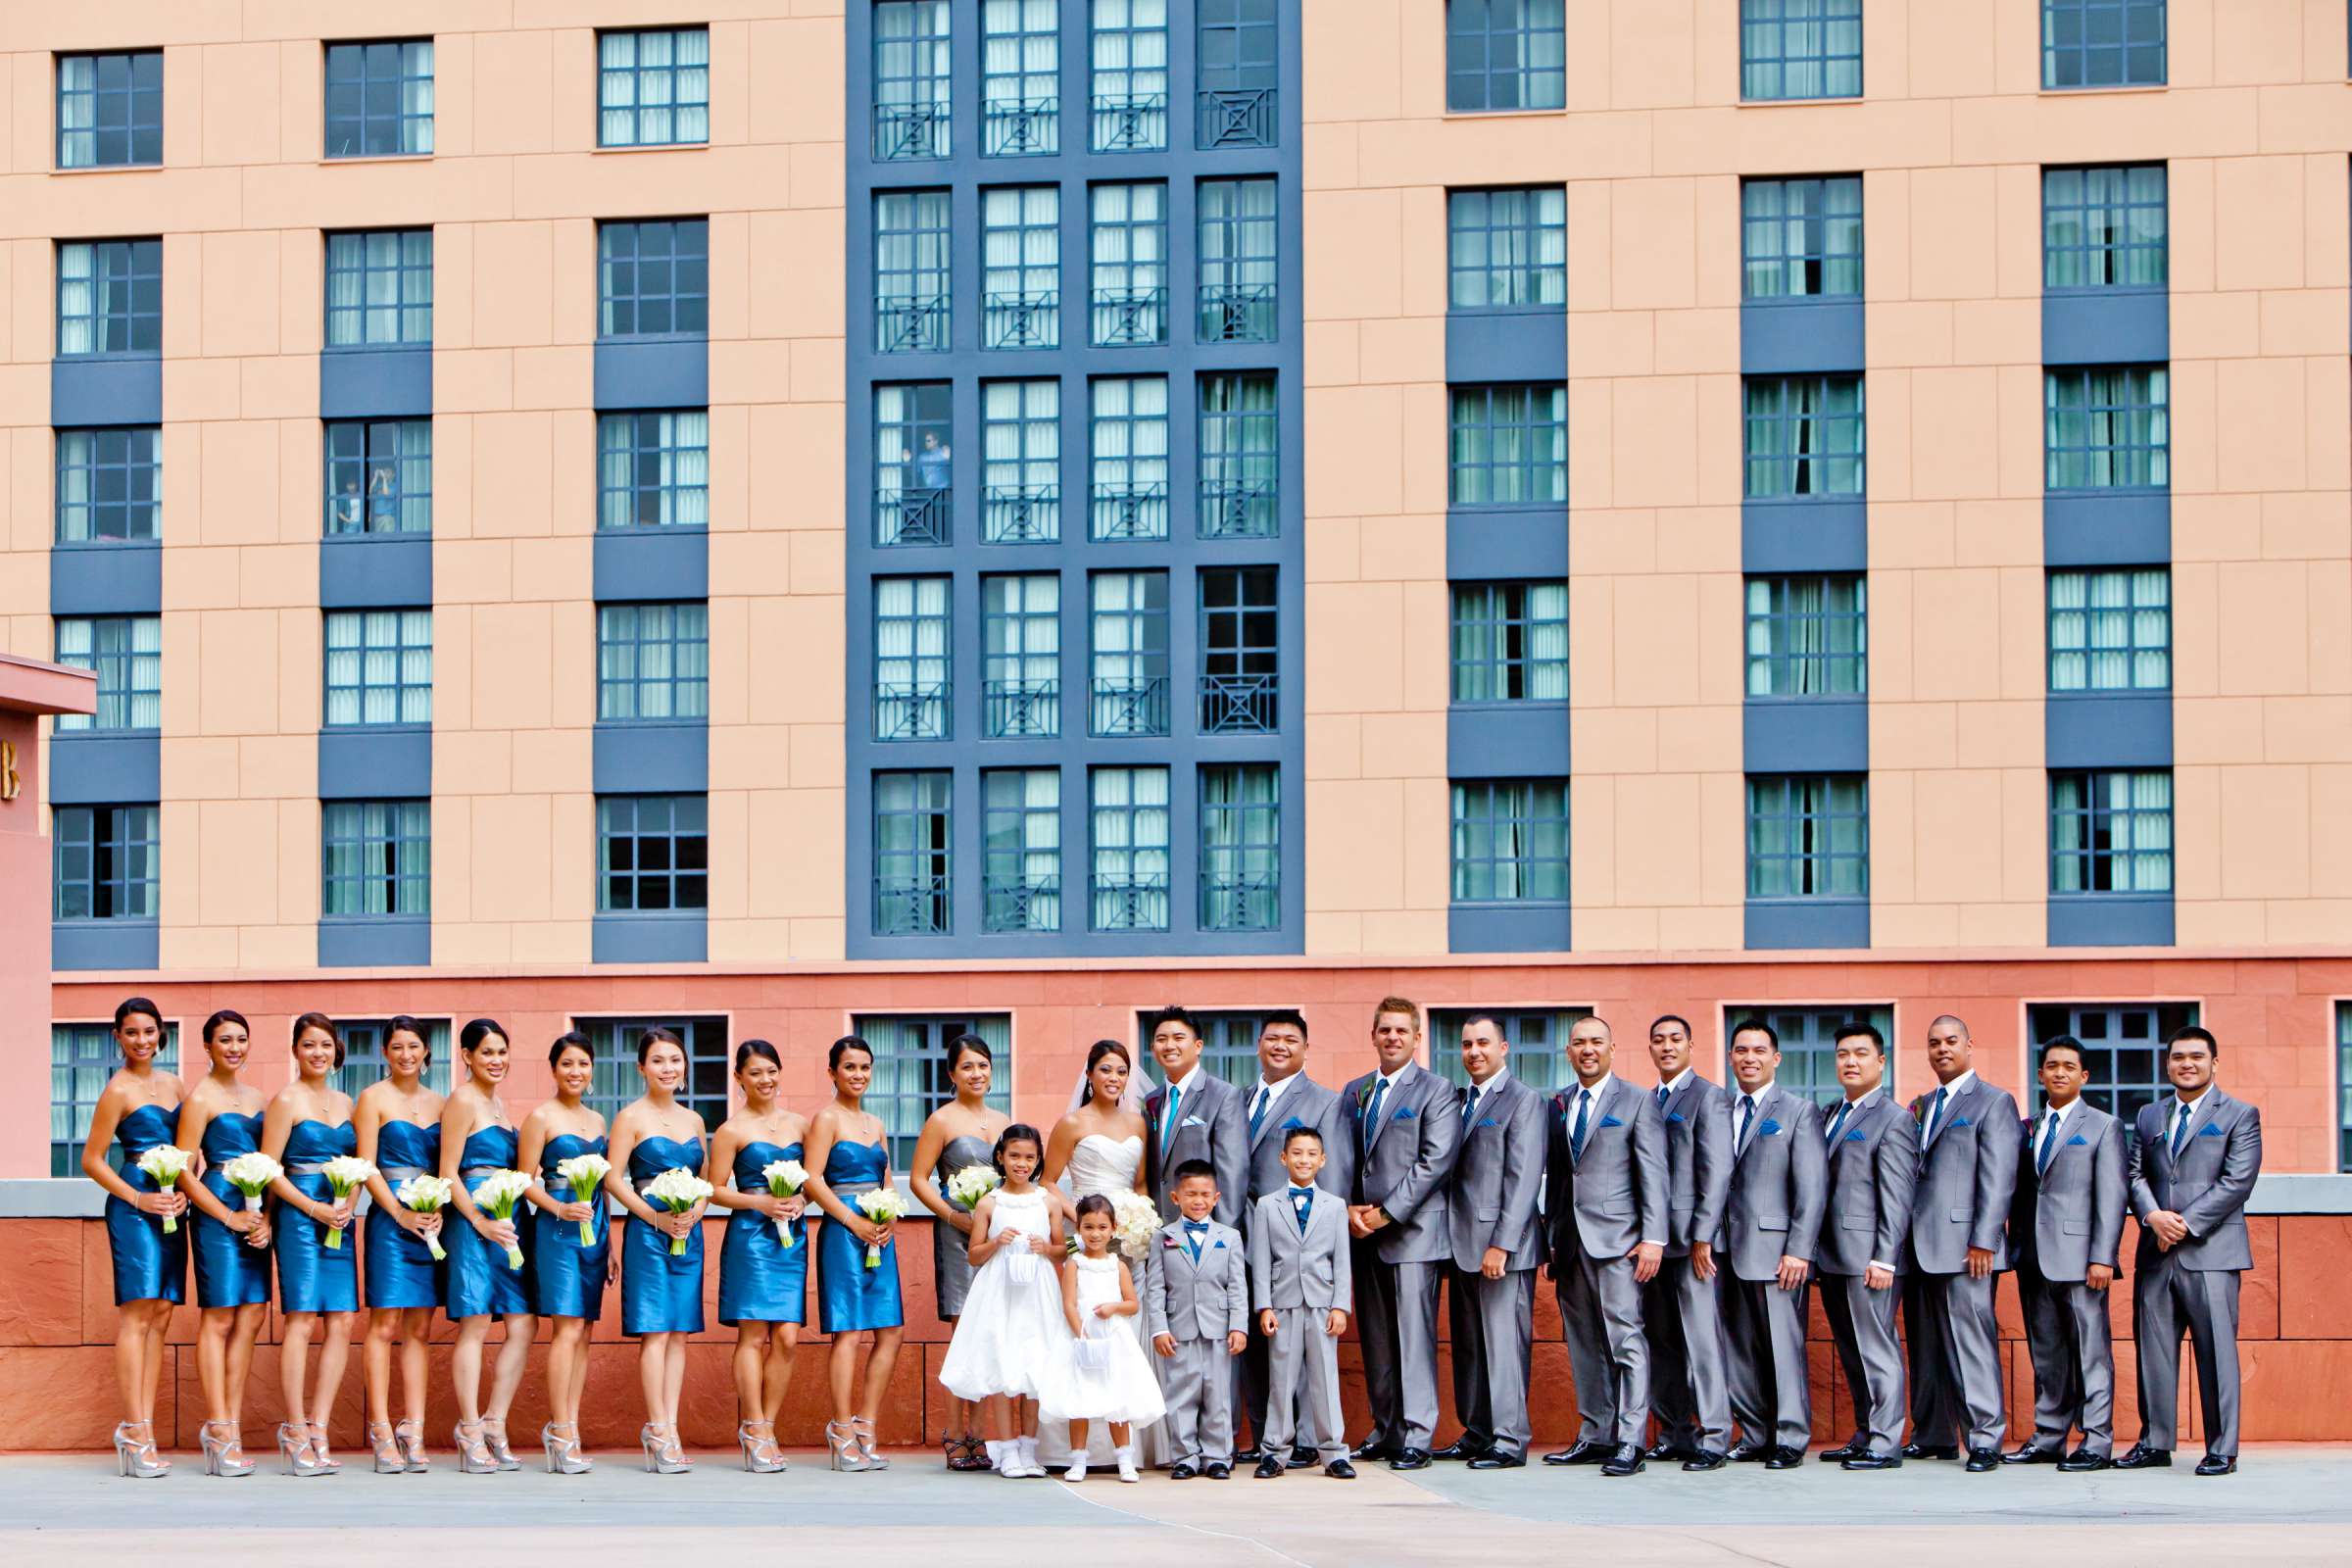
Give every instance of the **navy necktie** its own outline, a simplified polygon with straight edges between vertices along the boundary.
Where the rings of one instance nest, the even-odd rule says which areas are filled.
[[[1740,1102],[1741,1111],[1740,1123],[1736,1136],[1736,1152],[1743,1152],[1746,1143],[1755,1105],[1753,1095],[1742,1095]]]
[[[1656,1102],[1662,1114],[1665,1110],[1672,1094],[1667,1084],[1660,1083],[1655,1090]]]
[[[1921,1125],[1921,1148],[1926,1148],[1935,1131],[1939,1128],[1944,1107],[1949,1094],[1948,1087],[1939,1086],[1933,1100],[1928,1115]]]
[[[1481,1093],[1479,1087],[1473,1086],[1466,1090],[1460,1114],[1462,1126],[1466,1130],[1471,1126],[1476,1104]]]
[[[1250,1119],[1250,1128],[1252,1142],[1259,1132],[1264,1114],[1270,1102],[1271,1089],[1261,1084]]]
[[[1376,1139],[1380,1124],[1380,1118],[1388,1086],[1388,1079],[1382,1078],[1376,1080],[1367,1104],[1362,1126],[1364,1148],[1369,1151]]]
[[[1572,1157],[1580,1161],[1587,1138],[1589,1113],[1592,1092],[1587,1088],[1580,1087],[1575,1120],[1571,1132]]]
[[[1304,1235],[1307,1228],[1314,1191],[1311,1187],[1302,1189],[1295,1187],[1289,1190],[1300,1234]]]
[[[1847,1102],[1840,1104],[1832,1121],[1825,1137],[1825,1146],[1834,1150],[1853,1102]]]
[[[2185,1147],[2188,1127],[2193,1116],[2193,1107],[2186,1102],[2177,1101],[2175,1132],[2171,1144],[2171,1154],[2177,1158]]]
[[[2054,1150],[2056,1134],[2060,1125],[2060,1117],[2054,1109],[2044,1112],[2047,1118],[2044,1132],[2035,1158],[2035,1169],[2037,1176],[2045,1171]]]

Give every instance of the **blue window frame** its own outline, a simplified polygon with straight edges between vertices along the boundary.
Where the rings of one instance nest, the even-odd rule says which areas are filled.
[[[431,420],[421,418],[399,420],[341,420],[324,422],[324,465],[323,531],[328,535],[374,533],[430,533],[432,522],[431,463]]]
[[[331,233],[326,236],[325,339],[327,347],[422,346],[432,342],[433,232],[427,228]]]
[[[160,49],[116,53],[60,55],[57,59],[57,167],[62,170],[161,165],[163,161],[164,54]]]
[[[1060,773],[1053,768],[988,770],[982,774],[984,816],[984,929],[991,932],[1051,932],[1060,929]]]
[[[993,188],[982,192],[983,346],[989,349],[1051,349],[1059,343],[1059,187],[1052,185]]]
[[[1197,445],[1199,472],[1198,533],[1202,538],[1273,538],[1279,533],[1279,440],[1277,379],[1273,371],[1204,373],[1200,377]]]
[[[1751,775],[1747,780],[1747,897],[1752,900],[1858,899],[1868,896],[1868,780],[1865,774],[1820,774],[1816,775]]]
[[[1090,771],[1090,925],[1095,931],[1165,931],[1169,928],[1170,854],[1169,770],[1163,766],[1097,767]]]
[[[2045,89],[2161,85],[2167,81],[2168,25],[2166,0],[2041,0],[2042,84]]]
[[[1049,155],[1058,152],[1059,25],[1056,0],[984,0],[981,12],[983,156],[1009,157]]]
[[[1096,346],[1158,344],[1167,340],[1167,187],[1162,181],[1097,184],[1090,189],[1092,327],[1091,340]]]
[[[1852,1022],[1871,1022],[1888,1043],[1886,1084],[1891,1094],[1897,1054],[1893,1048],[1893,1009],[1886,1004],[1798,1008],[1731,1003],[1724,1009],[1727,1031],[1747,1019],[1759,1018],[1769,1024],[1779,1039],[1781,1054],[1774,1081],[1792,1092],[1811,1097],[1822,1109],[1833,1112],[1844,1096],[1836,1074],[1835,1049],[1838,1032]]]
[[[985,734],[990,738],[1051,738],[1059,734],[1060,612],[1059,577],[1052,573],[989,575],[982,578]]]
[[[2049,690],[2053,692],[2170,690],[2170,568],[2159,567],[2051,571],[2048,581]]]
[[[947,0],[878,0],[873,6],[873,158],[877,161],[938,159],[950,156],[952,107],[951,8]]]
[[[951,346],[952,300],[951,205],[947,190],[877,193],[874,199],[875,243],[874,248],[877,352],[946,352]]]
[[[2170,770],[2113,771],[2051,771],[2051,894],[2168,893],[2173,889],[2173,782]]]
[[[878,772],[873,781],[874,883],[873,930],[879,936],[948,934],[952,929],[952,844],[953,775],[948,769]]]
[[[1857,696],[1867,693],[1867,580],[1860,573],[1749,576],[1744,584],[1746,694],[1750,699],[1798,699]]]
[[[599,868],[598,909],[603,912],[657,912],[705,909],[708,905],[708,815],[706,796],[698,794],[671,795],[605,795],[598,798]]]
[[[1200,624],[1199,728],[1201,734],[1271,734],[1279,729],[1279,656],[1278,568],[1270,565],[1201,567],[1197,575]]]
[[[1857,176],[1840,176],[1745,180],[1742,186],[1743,298],[1753,300],[1803,298],[1859,298],[1863,283],[1862,180]]]
[[[2339,1135],[2339,1170],[2352,1171],[2352,1003],[2338,1002],[2334,1007],[2337,1067],[2336,1093]]]
[[[1168,535],[1168,382],[1164,376],[1100,377],[1091,382],[1091,458],[1090,537],[1096,540],[1164,540]]]
[[[432,717],[433,631],[431,609],[328,612],[324,616],[324,724],[328,727],[430,724]]]
[[[2049,491],[2121,490],[2161,490],[2169,488],[2169,368],[2162,366],[2114,366],[2045,369],[2045,489]]]
[[[431,38],[326,44],[324,67],[324,153],[328,159],[428,155],[434,151],[434,44]]]
[[[598,614],[598,722],[706,720],[709,715],[709,628],[707,605],[700,603],[645,603],[599,606]]]
[[[1862,376],[1835,375],[1751,376],[1744,379],[1744,442],[1745,495],[1751,499],[1792,500],[1854,497],[1866,494],[1864,394]]]
[[[869,1044],[874,1054],[871,1086],[862,1102],[884,1125],[893,1170],[908,1169],[923,1126],[932,1111],[956,1093],[949,1068],[949,1047],[958,1034],[975,1034],[989,1045],[996,1070],[987,1104],[1008,1114],[1010,1085],[1014,1075],[1009,1014],[965,1013],[906,1016],[852,1015],[852,1031]]]
[[[80,1158],[99,1100],[123,1061],[110,1023],[52,1024],[50,1124],[51,1177],[80,1177]],[[170,1076],[178,1073],[177,1023],[164,1022],[154,1070]],[[109,1164],[121,1170],[120,1143],[106,1151]]]
[[[709,141],[710,45],[707,27],[604,31],[599,33],[599,146],[611,147],[703,144]]]
[[[1266,931],[1281,925],[1280,867],[1280,770],[1274,763],[1204,765],[1200,770],[1199,843],[1200,928],[1212,931]]]
[[[599,337],[609,339],[649,336],[707,335],[709,326],[709,221],[701,219],[608,222],[600,223]]]
[[[1278,0],[1196,0],[1196,50],[1197,148],[1205,149],[1237,147],[1265,148],[1277,145],[1278,117],[1279,24]]]
[[[1511,1046],[1509,1068],[1512,1076],[1546,1097],[1577,1083],[1572,1070],[1566,1064],[1565,1046],[1576,1023],[1593,1014],[1594,1008],[1580,1005],[1555,1008],[1522,1009],[1496,1012],[1481,1008],[1431,1008],[1429,1012],[1430,1069],[1458,1089],[1470,1083],[1458,1047],[1462,1028],[1474,1018],[1493,1017]]]
[[[1568,591],[1565,581],[1542,582],[1469,582],[1452,584],[1450,637],[1451,700],[1459,705],[1517,702],[1566,702],[1568,695]]]
[[[1859,97],[1862,93],[1862,0],[1740,0],[1741,98],[1752,102]]]
[[[1456,904],[1531,902],[1565,903],[1568,897],[1568,788],[1566,780],[1523,778],[1454,781],[1451,785],[1451,899]]]
[[[946,545],[952,541],[952,395],[950,382],[878,385],[875,390],[875,540],[877,547]]]
[[[58,282],[58,358],[96,356],[160,354],[162,254],[160,239],[124,240],[61,242],[57,247]]]
[[[161,658],[160,616],[144,615],[59,618],[54,629],[57,663],[91,671],[97,676],[97,701],[94,714],[62,713],[54,719],[58,733],[154,732],[160,728]]]
[[[59,807],[53,808],[55,920],[151,920],[157,917],[160,865],[160,809],[153,804]]]
[[[637,1042],[646,1029],[663,1026],[681,1037],[686,1057],[686,1075],[676,1091],[677,1101],[704,1117],[707,1125],[716,1127],[730,1115],[731,1075],[729,1022],[725,1016],[669,1016],[617,1018],[574,1017],[574,1026],[588,1038],[593,1061],[591,1085],[582,1102],[611,1121],[626,1104],[643,1094],[644,1082],[636,1059]]]
[[[322,916],[428,915],[430,911],[430,802],[422,800],[331,802],[321,803]]]
[[[600,415],[599,526],[605,528],[639,526],[707,526],[709,522],[709,443],[707,411],[677,411]]]
[[[981,389],[983,423],[983,540],[992,544],[1046,544],[1059,539],[1060,416],[1058,380],[1041,379],[985,382]]]
[[[1566,429],[1564,386],[1556,383],[1454,386],[1450,390],[1449,500],[1454,506],[1564,505],[1566,500]]]
[[[1278,181],[1272,177],[1200,180],[1197,193],[1198,339],[1201,342],[1274,342],[1277,332]]]
[[[1090,146],[1094,152],[1164,151],[1168,144],[1168,68],[1167,0],[1090,0]]]
[[[56,437],[56,542],[63,544],[157,540],[160,535],[161,504],[160,429],[152,426],[91,429],[60,429]]]
[[[1090,733],[1099,737],[1149,737],[1168,734],[1168,573],[1155,570],[1096,572],[1090,580]]]
[[[1448,193],[1449,307],[1457,311],[1488,310],[1565,309],[1565,195],[1563,187],[1457,189]]]
[[[2087,1081],[2082,1091],[2083,1102],[2118,1117],[2130,1129],[2139,1109],[2173,1094],[2165,1067],[2166,1042],[2172,1031],[2198,1021],[2198,1006],[2190,1003],[2102,1004],[2036,1004],[2029,1006],[2029,1033],[2037,1059],[2039,1046],[2060,1035],[2071,1035],[2080,1043]],[[2045,1103],[2037,1089],[2030,1101],[2036,1115]]]
[[[2050,168],[2043,171],[2044,287],[2051,291],[2113,288],[2158,288],[2168,281],[2168,172],[2165,164]]]
[[[874,738],[878,741],[938,740],[952,735],[952,662],[951,579],[945,576],[876,578],[873,585],[874,614],[873,675]]]
[[[346,1063],[329,1074],[330,1086],[355,1098],[387,1074],[381,1052],[390,1027],[390,1018],[358,1019],[338,1017],[335,1026],[346,1048]],[[445,1096],[449,1088],[452,1053],[450,1046],[451,1020],[444,1018],[416,1018],[428,1056],[420,1077],[426,1089]],[[634,1073],[633,1049],[629,1062]]]
[[[1563,0],[1446,0],[1447,109],[1456,112],[1556,110],[1565,106],[1565,32]]]

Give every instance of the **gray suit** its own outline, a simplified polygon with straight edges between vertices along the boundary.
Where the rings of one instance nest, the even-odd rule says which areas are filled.
[[[2040,1152],[2046,1115],[2027,1123],[2009,1238],[2017,1250],[2016,1274],[2036,1388],[2033,1448],[2063,1453],[2073,1428],[2082,1426],[2085,1450],[2104,1457],[2112,1452],[2114,1367],[2108,1292],[2090,1290],[2084,1282],[2089,1264],[2117,1267],[2129,1184],[2125,1130],[2116,1118],[2079,1100],[2069,1108],[2045,1158]]]
[[[1696,1278],[1690,1261],[1690,1243],[1701,1242],[1720,1250],[1732,1164],[1732,1124],[1723,1111],[1728,1100],[1722,1088],[1688,1069],[1663,1105],[1669,1196],[1667,1246],[1660,1271],[1642,1290],[1645,1336],[1651,1358],[1650,1402],[1662,1437],[1687,1450],[1724,1451],[1729,1446],[1728,1360],[1717,1281]]]
[[[1246,1331],[1249,1304],[1245,1244],[1239,1232],[1212,1220],[1196,1260],[1182,1220],[1161,1228],[1150,1246],[1143,1304],[1147,1339],[1168,1333],[1176,1344],[1173,1358],[1154,1357],[1165,1400],[1171,1463],[1230,1462],[1232,1449],[1231,1390],[1226,1335]]]
[[[1813,1259],[1827,1200],[1822,1118],[1812,1102],[1774,1084],[1755,1098],[1754,1110],[1743,1118],[1740,1093],[1729,1091],[1735,1160],[1727,1207],[1728,1261],[1724,1276],[1724,1314],[1731,1372],[1731,1402],[1747,1444],[1803,1448],[1810,1441],[1811,1415],[1805,1342],[1807,1286],[1785,1292],[1776,1283],[1782,1256]]]
[[[1351,1201],[1378,1205],[1393,1221],[1368,1240],[1354,1242],[1353,1275],[1358,1304],[1358,1336],[1376,1445],[1398,1448],[1428,1449],[1439,1414],[1436,1317],[1441,1274],[1451,1253],[1447,1188],[1460,1142],[1458,1095],[1450,1085],[1418,1065],[1407,1063],[1372,1114],[1381,1075],[1368,1072],[1341,1092],[1355,1167]]]
[[[1287,1189],[1289,1179],[1281,1157],[1290,1131],[1303,1127],[1321,1134],[1326,1161],[1315,1182],[1345,1204],[1351,1187],[1353,1152],[1339,1095],[1300,1072],[1290,1077],[1250,1133],[1247,1200],[1240,1221],[1246,1234],[1254,1231],[1254,1207],[1265,1195]],[[1261,1444],[1267,1429],[1266,1406],[1270,1378],[1269,1342],[1257,1332],[1253,1316],[1250,1346],[1238,1366],[1250,1435]],[[1258,1088],[1254,1084],[1242,1091],[1246,1128]],[[1346,1242],[1345,1214],[1340,1229]]]
[[[1513,1075],[1476,1091],[1475,1107],[1456,1117],[1463,1125],[1448,1201],[1452,1272],[1448,1300],[1455,1403],[1467,1444],[1523,1455],[1531,1440],[1528,1395],[1532,1356],[1534,1273],[1544,1256],[1539,1208],[1544,1175],[1544,1103],[1543,1098]],[[1481,1268],[1488,1248],[1501,1248],[1507,1255],[1501,1280],[1485,1279]],[[1464,1106],[1474,1103],[1465,1090]]]
[[[1816,1256],[1823,1305],[1855,1409],[1855,1429],[1848,1443],[1874,1455],[1892,1455],[1900,1450],[1906,1411],[1904,1352],[1896,1330],[1898,1288],[1870,1291],[1864,1274],[1874,1261],[1902,1273],[1904,1249],[1911,1223],[1918,1165],[1916,1128],[1883,1088],[1831,1113],[1825,1133],[1828,1184],[1827,1206]]]
[[[1259,1432],[1262,1446],[1276,1457],[1305,1435],[1294,1414],[1300,1403],[1311,1416],[1321,1459],[1326,1464],[1348,1456],[1343,1426],[1338,1362],[1338,1339],[1325,1331],[1327,1311],[1352,1308],[1351,1255],[1343,1198],[1317,1190],[1302,1231],[1287,1185],[1257,1200],[1249,1240],[1253,1309],[1277,1312],[1277,1329],[1270,1346],[1268,1424]]]
[[[1962,1090],[1951,1095],[1932,1129],[1924,1123],[1938,1091],[1918,1097],[1912,1104],[1916,1130],[1925,1129],[1904,1283],[1915,1444],[1942,1447],[1959,1437],[1970,1453],[1998,1448],[2006,1436],[2006,1413],[1995,1311],[1997,1271],[2011,1265],[2006,1235],[2022,1140],[2017,1105],[2008,1093],[1973,1075]],[[1996,1272],[1980,1280],[1967,1273],[1967,1251],[1973,1248],[1991,1251]]]
[[[1201,1066],[1198,1066],[1177,1107],[1177,1124],[1172,1132],[1162,1125],[1171,1086],[1163,1085],[1145,1098],[1148,1189],[1162,1215],[1178,1212],[1172,1196],[1173,1171],[1186,1160],[1204,1159],[1215,1168],[1219,1197],[1212,1216],[1218,1223],[1239,1229],[1247,1202],[1250,1148],[1241,1092]]]
[[[2176,1444],[2180,1338],[2184,1327],[2193,1339],[2208,1453],[2234,1457],[2238,1448],[2239,1367],[2236,1340],[2240,1276],[2252,1263],[2244,1210],[2262,1161],[2259,1111],[2210,1085],[2192,1113],[2179,1155],[2165,1137],[2172,1097],[2140,1110],[2135,1127],[2135,1159],[2130,1193],[2132,1213],[2142,1221],[2135,1252],[2133,1299],[2143,1444],[2169,1451]],[[2160,1209],[2180,1214],[2189,1235],[2170,1251],[2160,1250],[2145,1218]]]
[[[1579,1443],[1641,1445],[1649,1413],[1651,1367],[1632,1251],[1642,1241],[1667,1242],[1671,1201],[1665,1124],[1651,1096],[1612,1075],[1586,1107],[1581,1157],[1573,1135],[1582,1086],[1565,1089],[1549,1102],[1546,1216],[1554,1285],[1568,1348],[1580,1420]]]

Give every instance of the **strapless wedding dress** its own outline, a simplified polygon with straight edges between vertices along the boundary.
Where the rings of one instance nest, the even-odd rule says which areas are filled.
[[[1135,1191],[1146,1154],[1142,1136],[1116,1139],[1101,1134],[1086,1134],[1073,1149],[1062,1179],[1072,1199]],[[1070,1461],[1065,1423],[1040,1421],[1039,1461],[1059,1470]],[[1161,1422],[1139,1426],[1134,1435],[1138,1463],[1148,1467],[1166,1463],[1166,1446]],[[1106,1466],[1114,1462],[1106,1422],[1090,1423],[1089,1451],[1091,1465]],[[1136,1340],[1156,1373],[1159,1358],[1152,1356],[1140,1314],[1120,1320]],[[1130,1269],[1140,1301],[1144,1288],[1143,1265],[1130,1261]]]

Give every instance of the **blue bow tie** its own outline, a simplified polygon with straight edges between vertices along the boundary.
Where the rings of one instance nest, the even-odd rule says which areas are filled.
[[[1208,1228],[1208,1223],[1204,1221],[1192,1221],[1188,1220],[1184,1222],[1186,1231],[1197,1234],[1205,1234]]]
[[[1308,1188],[1293,1187],[1289,1189],[1290,1195],[1294,1201],[1310,1200],[1313,1196],[1314,1188]]]

